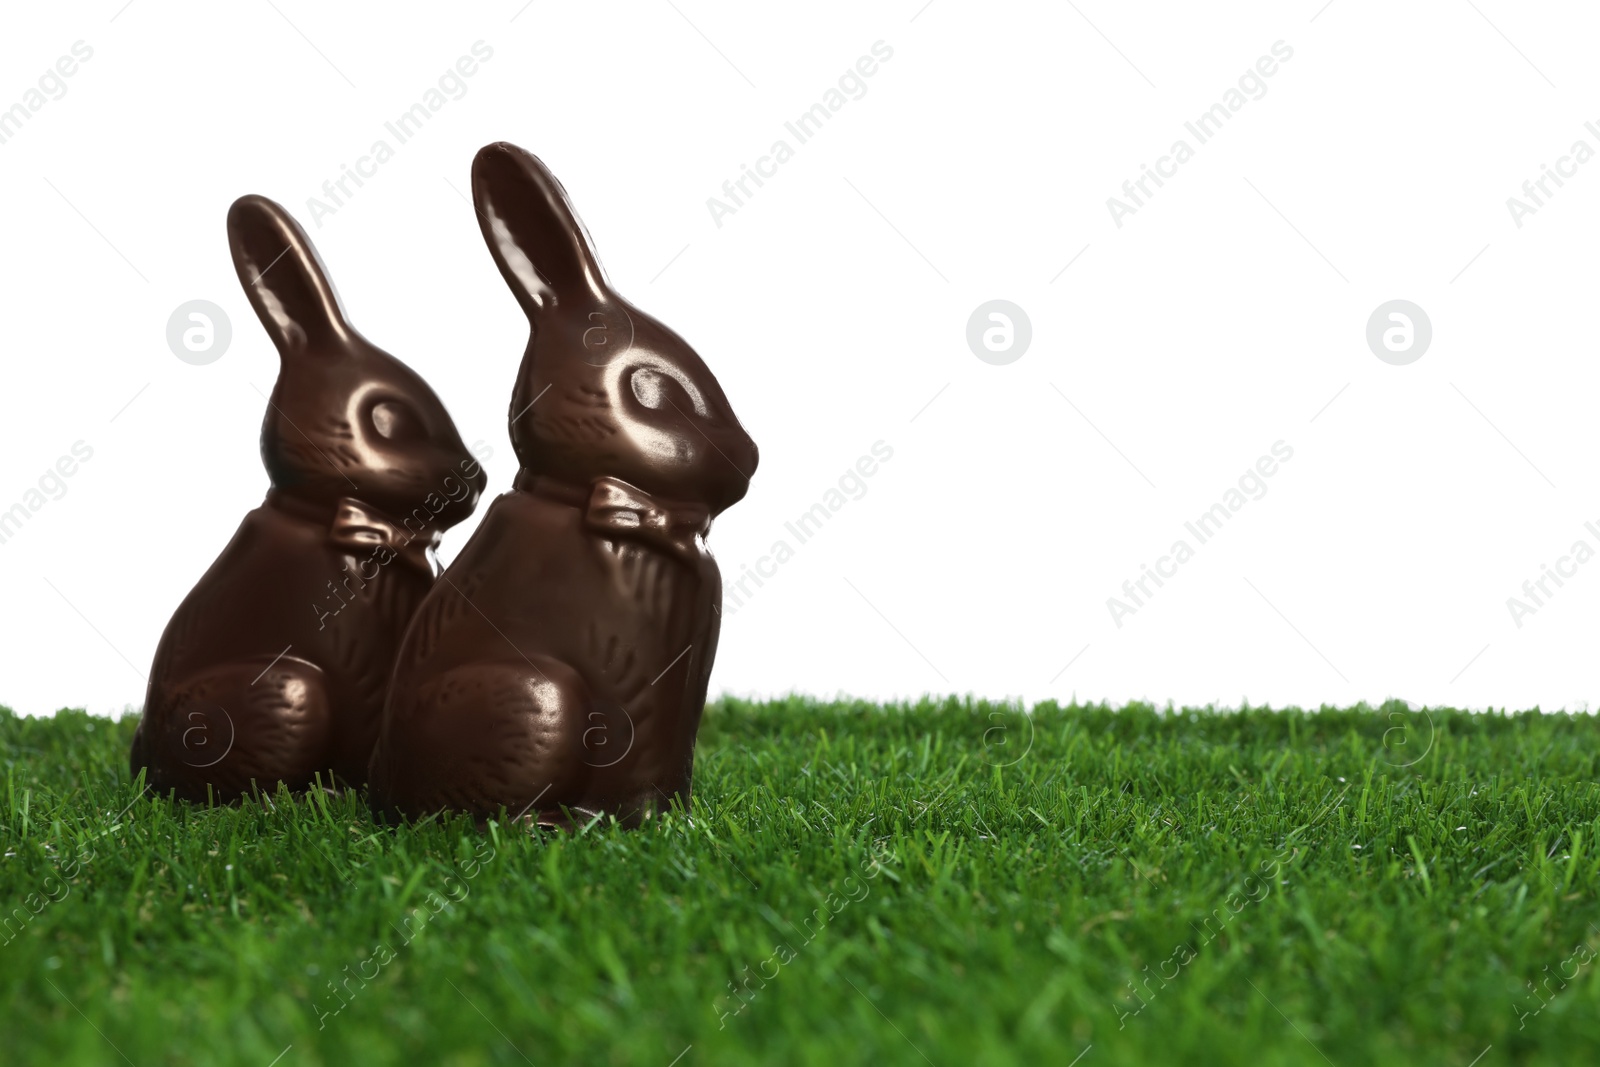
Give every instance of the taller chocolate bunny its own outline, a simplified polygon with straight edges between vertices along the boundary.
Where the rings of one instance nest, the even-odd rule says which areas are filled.
[[[175,612],[158,647],[130,760],[135,774],[145,768],[149,787],[190,799],[234,800],[254,788],[306,787],[320,771],[324,782],[363,783],[379,725],[384,690],[405,626],[436,580],[431,554],[443,530],[470,515],[487,481],[437,396],[414,371],[367,341],[349,324],[309,238],[279,204],[250,195],[234,202],[227,220],[233,260],[242,285],[281,357],[281,370],[262,425],[261,450],[272,488]]]
[[[417,614],[399,652],[370,776],[373,802],[381,811],[415,817],[448,808],[485,818],[500,809],[548,826],[602,813],[632,824],[674,800],[689,801],[694,748],[719,632],[721,582],[704,540],[713,517],[743,497],[759,456],[713,376],[685,341],[613,292],[563,189],[536,157],[503,142],[482,148],[472,165],[474,199],[491,255],[531,322],[531,335],[510,405],[510,435],[521,466],[512,490],[493,501],[481,524]]]

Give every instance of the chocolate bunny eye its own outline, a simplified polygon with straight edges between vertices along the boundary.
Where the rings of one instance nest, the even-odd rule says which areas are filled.
[[[648,368],[641,368],[632,375],[630,384],[635,397],[644,406],[651,409],[659,409],[665,401],[664,378],[657,372]]]
[[[645,407],[654,410],[669,402],[666,385],[667,379],[671,378],[682,387],[692,403],[695,414],[704,417],[708,416],[708,410],[700,390],[684,375],[674,369],[639,366],[630,377],[630,385],[636,399]]]
[[[426,438],[426,431],[419,416],[409,406],[397,401],[383,401],[375,404],[370,413],[372,424],[379,435],[391,441],[402,442],[418,440]]]

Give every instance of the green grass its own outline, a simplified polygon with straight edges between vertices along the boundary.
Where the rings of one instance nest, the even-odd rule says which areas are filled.
[[[1558,1063],[1600,1063],[1600,850],[1600,720],[1584,716],[1372,710],[1189,712],[1040,705],[1030,721],[1010,707],[954,701],[899,707],[797,700],[713,705],[701,735],[694,809],[635,832],[600,824],[565,836],[536,836],[456,821],[393,829],[373,824],[359,796],[310,796],[217,810],[136,797],[125,763],[133,719],[115,723],[67,710],[48,720],[0,715],[0,909],[0,1063],[221,1064],[278,1065],[411,1064],[721,1064],[1071,1064],[1130,1064],[1470,1064]]]

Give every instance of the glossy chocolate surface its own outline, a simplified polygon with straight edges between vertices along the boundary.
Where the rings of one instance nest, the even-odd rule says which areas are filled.
[[[722,583],[704,539],[715,515],[744,497],[759,456],[713,376],[687,342],[613,292],[562,187],[536,157],[503,142],[480,150],[471,177],[480,227],[502,275],[531,321],[531,335],[509,405],[511,439],[521,467],[512,489],[493,502],[481,525],[419,609],[399,653],[371,771],[372,800],[380,812],[417,817],[447,808],[487,818],[500,811],[551,827],[602,814],[632,824],[690,795],[695,741],[719,634]]]
[[[385,687],[404,628],[436,580],[431,551],[445,529],[470,515],[487,481],[437,396],[415,372],[362,337],[347,321],[315,250],[303,230],[280,206],[260,196],[238,199],[228,214],[228,233],[237,275],[282,359],[261,433],[261,453],[273,487],[177,609],[158,646],[131,758],[134,774],[146,769],[149,788],[193,800],[233,800],[254,790],[308,787],[319,773],[324,784],[363,784],[379,725]]]

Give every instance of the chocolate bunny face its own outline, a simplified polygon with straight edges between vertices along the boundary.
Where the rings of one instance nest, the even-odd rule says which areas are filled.
[[[741,426],[721,388],[694,350],[669,328],[629,304],[610,288],[587,235],[559,183],[536,157],[513,145],[498,142],[481,149],[474,161],[471,180],[481,228],[495,262],[530,320],[532,333],[513,396],[510,428],[513,445],[523,469],[580,486],[599,476],[612,476],[667,498],[702,503],[715,515],[743,497],[759,460],[756,446]]]
[[[443,404],[424,380],[404,364],[371,344],[348,323],[327,274],[304,231],[279,205],[261,196],[246,196],[235,202],[227,219],[235,270],[258,316],[279,350],[283,369],[271,397],[262,430],[262,458],[275,488],[308,502],[331,507],[341,497],[355,497],[401,518],[433,494],[447,502],[438,521],[447,526],[469,515],[487,482],[483,470],[470,456]]]

